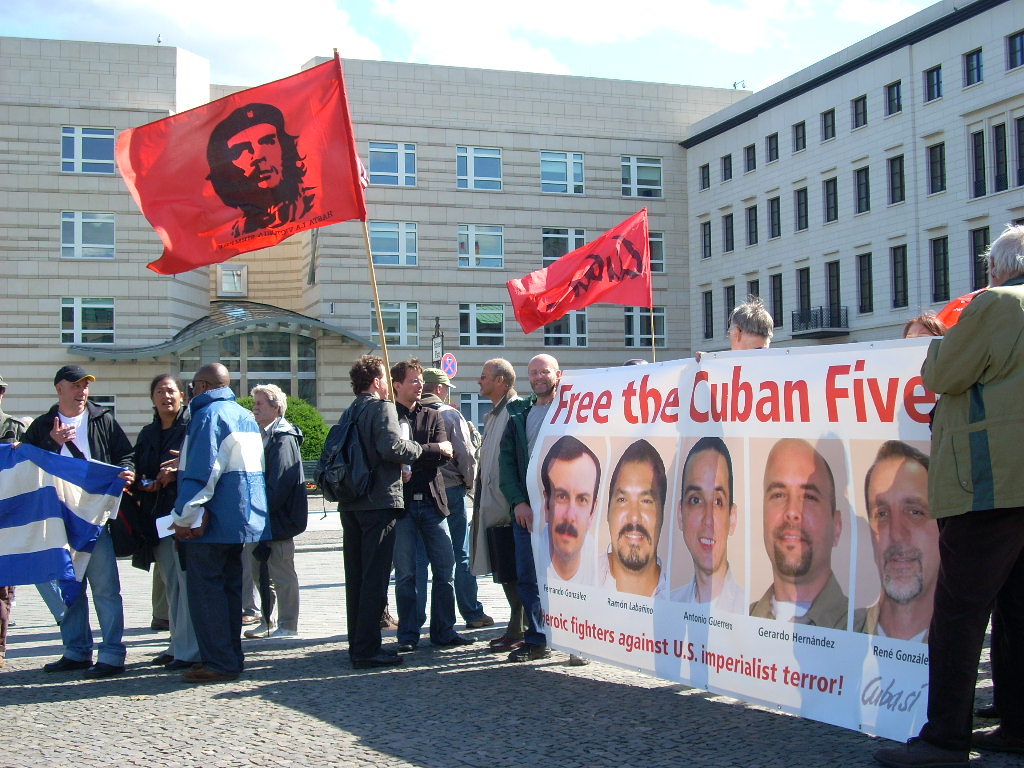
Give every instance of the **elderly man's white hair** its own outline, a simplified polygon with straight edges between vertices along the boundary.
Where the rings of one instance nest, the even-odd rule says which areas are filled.
[[[1024,274],[1024,225],[1007,225],[1006,229],[991,246],[987,254],[989,271],[991,282],[995,285],[1001,284],[1013,278]]]
[[[283,418],[287,409],[287,404],[286,395],[280,387],[274,384],[261,384],[252,388],[250,395],[255,398],[256,394],[263,394],[264,396],[271,405],[279,409],[279,415]]]

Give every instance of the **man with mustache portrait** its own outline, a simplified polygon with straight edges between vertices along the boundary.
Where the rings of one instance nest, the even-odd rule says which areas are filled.
[[[928,500],[928,456],[905,442],[892,440],[882,444],[865,476],[866,509],[870,527],[873,552],[881,583],[880,597],[873,605],[856,610],[853,631],[927,643],[939,566],[939,532],[937,522],[931,518]]]
[[[610,536],[610,545],[605,557],[599,559],[601,570],[601,586],[614,587],[617,591],[651,597],[668,598],[667,573],[658,555],[667,491],[667,478],[664,463],[660,455],[650,443],[642,439],[631,444],[622,454],[612,474],[609,489],[608,523]]]
[[[591,551],[590,557],[583,557],[584,546],[593,520],[601,473],[598,459],[592,450],[575,437],[566,435],[556,441],[546,455],[541,470],[546,526],[544,530],[552,568],[559,577],[567,582],[593,584],[595,562]]]
[[[812,445],[803,439],[785,438],[776,442],[769,453],[764,475],[763,536],[766,550],[772,565],[773,581],[762,597],[751,606],[749,615],[808,625],[844,629],[847,623],[848,601],[831,568],[832,550],[838,545],[842,530],[842,515],[837,508],[835,486],[831,470],[824,458]]]

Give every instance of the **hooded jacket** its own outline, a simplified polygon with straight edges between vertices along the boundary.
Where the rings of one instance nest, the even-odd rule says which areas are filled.
[[[268,426],[264,439],[265,468],[264,472],[271,536],[273,540],[291,539],[306,530],[308,519],[308,504],[300,448],[304,440],[302,431],[282,417],[277,419]]]

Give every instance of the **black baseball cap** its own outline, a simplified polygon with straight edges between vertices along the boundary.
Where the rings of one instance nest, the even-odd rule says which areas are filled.
[[[96,377],[87,373],[83,367],[78,365],[67,365],[60,368],[57,372],[54,378],[54,385],[61,381],[66,381],[74,383],[86,379],[90,381],[95,381]]]

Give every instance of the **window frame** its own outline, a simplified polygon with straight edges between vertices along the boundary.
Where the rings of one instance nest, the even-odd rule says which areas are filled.
[[[389,347],[419,347],[419,301],[387,301],[381,300],[381,314],[385,329],[386,342]],[[375,344],[380,344],[375,308],[373,302],[369,302],[370,337]],[[389,330],[388,325],[389,317],[393,319],[397,331]]]
[[[568,348],[588,348],[588,329],[587,308],[571,310],[557,320],[543,327],[544,335],[543,345],[547,347]],[[559,343],[563,338],[566,343]],[[559,327],[568,326],[563,330]]]
[[[714,338],[714,325],[713,294],[710,289],[702,292],[703,331],[703,338],[706,340]]]
[[[866,94],[863,94],[851,100],[851,130],[856,130],[865,126],[868,124],[868,103]]]
[[[369,184],[373,186],[404,187],[415,187],[417,183],[417,144],[408,142],[390,142],[370,140],[368,144],[368,158],[367,171]],[[387,159],[390,167],[392,158],[394,170],[374,170],[375,160]],[[386,180],[393,177],[394,181]]]
[[[949,259],[948,236],[944,235],[929,240],[930,267],[932,287],[932,303],[948,302],[950,298],[949,269]]]
[[[710,220],[700,221],[701,255],[701,259],[711,259],[713,243]]]
[[[766,165],[779,160],[779,135],[777,131],[765,137]]]
[[[986,256],[990,242],[990,230],[989,225],[969,230],[968,234],[971,257],[970,272],[972,280],[972,290],[980,290],[988,286],[988,266]]]
[[[71,260],[101,260],[106,261],[115,259],[117,255],[116,243],[117,237],[116,214],[109,212],[85,211],[60,211],[60,229],[61,235],[60,258]],[[85,238],[87,234],[101,231],[109,226],[109,242],[86,242]],[[88,226],[92,224],[102,225],[102,229]],[[71,237],[66,239],[69,228]]]
[[[459,303],[460,336],[460,347],[505,347],[504,317],[505,313],[505,304],[495,303],[473,302],[473,303]],[[481,330],[481,315],[500,313],[500,331],[491,331]],[[483,342],[483,338],[493,338],[494,341]]]
[[[774,328],[784,327],[784,307],[783,276],[781,272],[769,275],[771,304],[771,313],[773,320]]]
[[[970,132],[969,141],[969,149],[971,161],[970,168],[970,197],[973,199],[985,196],[987,192],[987,169],[986,164],[985,133],[983,129]]]
[[[456,145],[456,186],[457,190],[498,192],[503,190],[503,164],[502,149],[498,147],[487,147],[468,145]],[[478,172],[477,165],[497,161],[497,176],[491,176]]]
[[[651,309],[644,307],[624,307],[625,347],[630,348],[651,348],[651,339],[655,348],[664,348],[666,344],[666,319],[664,306],[656,306]]]
[[[732,212],[722,215],[722,225],[723,253],[732,253],[735,249],[734,214]]]
[[[752,246],[757,245],[759,240],[758,225],[758,217],[757,204],[745,208],[746,240],[746,246]]]
[[[928,194],[935,194],[946,191],[947,186],[945,152],[945,142],[939,142],[926,147],[926,160],[928,183]]]
[[[967,88],[982,83],[984,79],[983,64],[983,47],[978,48],[962,54],[963,68],[963,87]]]
[[[418,222],[373,220],[368,222],[374,266],[418,267]],[[383,237],[382,231],[386,229],[389,233],[393,227],[394,237],[398,244],[398,248],[394,251],[386,250],[380,251],[373,247],[374,239]],[[412,247],[410,251],[410,237],[412,241]]]
[[[243,298],[248,296],[247,277],[248,264],[223,264],[216,265],[216,282],[218,298]],[[229,275],[235,276],[233,282],[237,287],[227,287],[227,279]]]
[[[902,102],[902,80],[897,80],[884,86],[885,95],[886,113],[887,117],[901,113],[903,111]]]
[[[62,173],[85,174],[93,174],[110,176],[116,174],[115,148],[117,133],[116,129],[87,126],[74,126],[62,125],[60,137],[61,153],[60,169]],[[95,141],[96,146],[109,146],[109,160],[104,150],[101,157],[87,157],[86,153]],[[87,164],[98,166],[86,168]]]
[[[870,169],[868,165],[854,170],[855,182],[855,213],[857,215],[870,212],[871,208],[870,179]]]
[[[457,264],[460,269],[504,269],[504,236],[503,225],[477,224],[458,224],[457,248],[458,260]],[[481,253],[480,246],[480,237],[497,238],[499,249],[498,254],[486,253]],[[483,263],[485,259],[497,263]]]
[[[909,282],[907,248],[905,244],[890,247],[891,295],[893,309],[905,308],[909,306]]]
[[[711,184],[710,177],[710,163],[704,163],[699,168],[699,189],[702,191],[709,189]]]
[[[767,206],[769,222],[768,223],[768,239],[770,240],[781,237],[782,233],[781,218],[781,199],[778,195],[767,200]]]
[[[750,173],[756,170],[757,165],[756,152],[756,144],[751,144],[744,147],[744,173]]]
[[[732,159],[732,154],[730,153],[721,157],[720,161],[721,163],[721,172],[722,182],[731,180],[733,176]]]
[[[563,151],[543,150],[540,153],[540,170],[541,192],[545,194],[585,195],[585,162],[584,153]],[[545,181],[545,163],[552,165],[561,165],[563,181]],[[561,189],[545,188],[561,186]]]
[[[831,108],[820,113],[820,119],[821,143],[835,139],[836,135],[836,119],[835,108]]]
[[[806,186],[798,189],[794,190],[794,226],[796,232],[804,231],[809,228],[809,209],[808,190]]]
[[[871,252],[857,254],[856,258],[857,268],[858,298],[858,314],[866,314],[873,313],[873,256]]]
[[[1019,67],[1024,66],[1024,29],[1006,36],[1006,70],[1009,71]]]
[[[115,297],[60,297],[60,343],[67,345],[113,345],[116,340],[116,304]],[[85,312],[89,308],[97,310],[109,310],[109,325],[87,327]],[[108,338],[98,339],[90,337],[101,335]]]
[[[620,155],[620,169],[622,173],[622,196],[632,198],[638,197],[663,198],[664,186],[664,178],[662,158],[658,157],[631,155]],[[657,169],[657,187],[647,183],[640,185],[639,172],[641,168]]]
[[[837,221],[839,217],[839,202],[838,177],[832,177],[822,181],[823,207],[823,215],[824,223],[831,223]]]
[[[724,322],[724,332],[727,336],[729,329],[729,321],[732,311],[737,306],[736,297],[736,288],[734,284],[723,286],[723,300]]]
[[[924,71],[924,102],[928,103],[942,98],[943,94],[942,69],[942,65],[939,64]]]
[[[806,150],[806,121],[801,121],[792,125],[793,139],[793,153],[795,153]]]
[[[580,248],[586,244],[586,238],[585,229],[572,227],[542,227],[541,236],[542,267],[548,267],[563,256]],[[565,250],[557,256],[548,256],[548,243],[559,241],[564,239]]]
[[[664,232],[660,231],[648,231],[648,239],[650,254],[650,264],[652,274],[662,274],[666,272],[665,248],[665,241]]]
[[[901,154],[887,159],[888,201],[889,206],[904,203],[906,199],[906,189],[905,166],[904,155]]]

